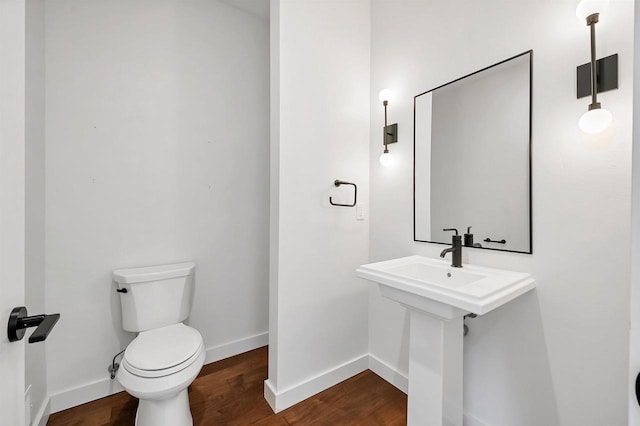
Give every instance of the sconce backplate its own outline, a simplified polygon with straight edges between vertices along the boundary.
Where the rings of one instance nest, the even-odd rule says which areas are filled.
[[[383,127],[383,144],[386,145],[396,143],[398,140],[398,127],[397,123],[389,125]]]
[[[597,60],[596,65],[597,93],[613,90],[618,88],[618,53],[610,56]],[[591,63],[587,63],[577,67],[577,97],[578,99],[592,95],[591,90]]]

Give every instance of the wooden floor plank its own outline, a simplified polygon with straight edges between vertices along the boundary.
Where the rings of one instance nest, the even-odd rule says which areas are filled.
[[[273,413],[263,397],[263,384],[267,377],[268,359],[267,346],[246,353],[204,366],[198,377],[189,389],[190,404],[195,426],[223,425],[290,426],[400,426],[406,424],[406,395],[370,371],[363,372],[292,407],[277,414]],[[52,426],[133,426],[138,400],[123,392],[51,415],[47,425]]]

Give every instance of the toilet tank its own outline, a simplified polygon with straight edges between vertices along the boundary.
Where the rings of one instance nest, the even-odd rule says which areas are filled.
[[[183,322],[189,315],[193,299],[194,276],[195,264],[191,262],[175,264],[136,268],[115,270],[112,275],[118,286],[122,309],[123,328],[128,331],[139,332]]]

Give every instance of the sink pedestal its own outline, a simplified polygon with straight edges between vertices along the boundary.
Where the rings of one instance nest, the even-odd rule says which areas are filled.
[[[410,313],[410,337],[408,395],[408,426],[463,426],[463,316],[448,319],[435,317],[407,306]]]
[[[420,256],[410,256],[402,258],[362,265],[357,270],[357,275],[378,284],[381,295],[406,307],[410,314],[410,323],[408,397],[408,426],[463,426],[463,318],[468,313],[483,315],[533,289],[536,283],[530,274],[464,264],[464,268],[453,268],[444,261]]]

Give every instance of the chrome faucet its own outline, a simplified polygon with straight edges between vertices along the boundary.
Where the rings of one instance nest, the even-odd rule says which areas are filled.
[[[452,253],[452,267],[461,268],[462,266],[462,236],[459,235],[457,229],[450,228],[448,229],[443,229],[443,231],[454,231],[455,233],[452,237],[452,247],[445,249],[440,253],[440,257],[444,258],[447,253]]]

